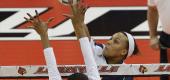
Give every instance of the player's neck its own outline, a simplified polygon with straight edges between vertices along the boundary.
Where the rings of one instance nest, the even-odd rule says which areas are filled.
[[[109,64],[121,64],[122,60],[122,58],[107,58],[108,65]]]

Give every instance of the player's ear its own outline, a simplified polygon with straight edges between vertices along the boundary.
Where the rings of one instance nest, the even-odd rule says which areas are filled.
[[[127,50],[125,49],[124,48],[121,52],[122,57],[123,56],[127,54]]]

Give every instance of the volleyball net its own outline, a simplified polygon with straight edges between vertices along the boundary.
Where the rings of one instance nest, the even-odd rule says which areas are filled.
[[[140,76],[155,76],[166,75],[170,75],[170,64],[116,64],[114,65],[102,65],[98,66],[98,70],[99,70],[101,76],[104,75],[123,75]],[[36,66],[31,65],[27,66],[0,66],[0,78],[25,78],[48,77],[48,71],[46,66],[44,65],[38,65]],[[65,77],[70,75],[74,73],[85,73],[86,75],[86,66],[84,65],[58,65],[59,72],[61,73],[61,76]]]

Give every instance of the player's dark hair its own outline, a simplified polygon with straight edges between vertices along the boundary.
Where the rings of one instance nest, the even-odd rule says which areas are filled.
[[[87,76],[85,74],[81,73],[75,73],[71,75],[68,77],[68,80],[89,80]]]

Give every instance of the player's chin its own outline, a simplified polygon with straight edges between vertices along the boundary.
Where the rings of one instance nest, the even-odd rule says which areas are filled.
[[[104,57],[106,54],[105,48],[102,53]]]

